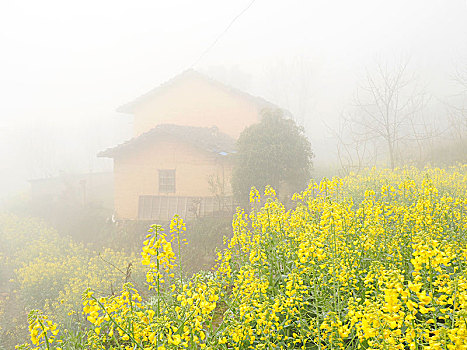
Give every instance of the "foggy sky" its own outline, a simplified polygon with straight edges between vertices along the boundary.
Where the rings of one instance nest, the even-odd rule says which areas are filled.
[[[250,1],[201,0],[197,1],[116,1],[2,0],[0,7],[0,197],[28,187],[25,180],[67,172],[101,171],[111,169],[111,161],[95,158],[97,152],[131,137],[131,117],[114,112],[116,108],[153,88],[190,67],[228,24]],[[411,64],[431,93],[440,101],[453,93],[450,75],[456,65],[467,65],[467,2],[463,0],[338,0],[276,1],[257,0],[234,24],[212,49],[194,68],[251,93],[261,96],[293,112],[299,122],[305,126],[318,156],[330,147],[323,122],[332,124],[349,104],[366,68],[376,59],[393,60],[401,56],[410,57]]]

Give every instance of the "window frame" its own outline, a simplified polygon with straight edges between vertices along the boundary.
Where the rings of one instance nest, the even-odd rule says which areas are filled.
[[[159,193],[166,193],[164,194],[172,193],[176,193],[176,169],[158,169],[158,185]]]

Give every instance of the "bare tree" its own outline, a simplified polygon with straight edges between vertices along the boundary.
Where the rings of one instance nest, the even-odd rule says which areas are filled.
[[[461,68],[457,67],[454,74],[453,79],[458,85],[461,89],[460,93],[464,95],[465,97],[467,94],[467,64],[466,66]]]
[[[459,89],[456,94],[454,94],[446,104],[447,105],[448,129],[449,141],[445,140],[445,152],[449,152],[449,158],[452,161],[461,161],[465,162],[467,158],[467,64],[456,68],[455,72],[452,79],[456,84]]]
[[[377,147],[372,140],[359,136],[353,129],[352,118],[342,115],[336,128],[331,128],[330,126],[326,125],[328,129],[336,140],[337,148],[337,155],[342,174],[341,175],[347,175],[352,172],[358,173],[366,167],[375,165],[377,153],[376,151]]]
[[[311,120],[311,116],[315,102],[314,96],[316,93],[317,88],[314,84],[314,77],[315,66],[313,62],[303,57],[296,57],[291,60],[278,62],[267,71],[269,95],[271,99],[291,112],[294,120],[300,125],[306,128],[308,127],[307,123]]]
[[[368,141],[372,140],[383,145],[389,158],[390,167],[394,168],[399,159],[399,147],[406,142],[411,141],[421,136],[415,131],[427,125],[417,120],[426,103],[426,95],[417,82],[416,78],[408,73],[408,60],[399,62],[394,68],[377,61],[374,73],[367,70],[365,84],[357,92],[355,98],[356,113],[350,121],[351,125],[350,131],[354,139],[361,141],[364,140]]]

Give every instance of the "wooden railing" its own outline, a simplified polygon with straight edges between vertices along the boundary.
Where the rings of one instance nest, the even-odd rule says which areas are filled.
[[[236,206],[233,201],[233,197],[200,197],[178,196],[162,196],[144,195],[139,197],[138,220],[149,220],[168,221],[176,214],[180,215],[183,219],[192,219],[209,216],[220,216],[231,215],[234,211]]]

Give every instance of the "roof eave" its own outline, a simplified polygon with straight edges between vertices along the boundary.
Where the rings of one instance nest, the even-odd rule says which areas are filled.
[[[264,109],[283,109],[273,103],[259,96],[256,96],[236,88],[214,79],[206,75],[192,69],[187,69],[178,75],[131,101],[117,108],[116,111],[120,113],[129,114],[135,114],[135,108],[140,104],[151,98],[162,90],[173,85],[187,75],[192,77],[196,77],[208,82],[208,83],[216,85],[228,92],[235,94],[253,102],[257,106],[260,111]]]
[[[109,148],[109,149],[104,150],[98,153],[97,156],[97,157],[102,158],[114,158],[115,155],[113,154],[115,153],[113,148]]]

